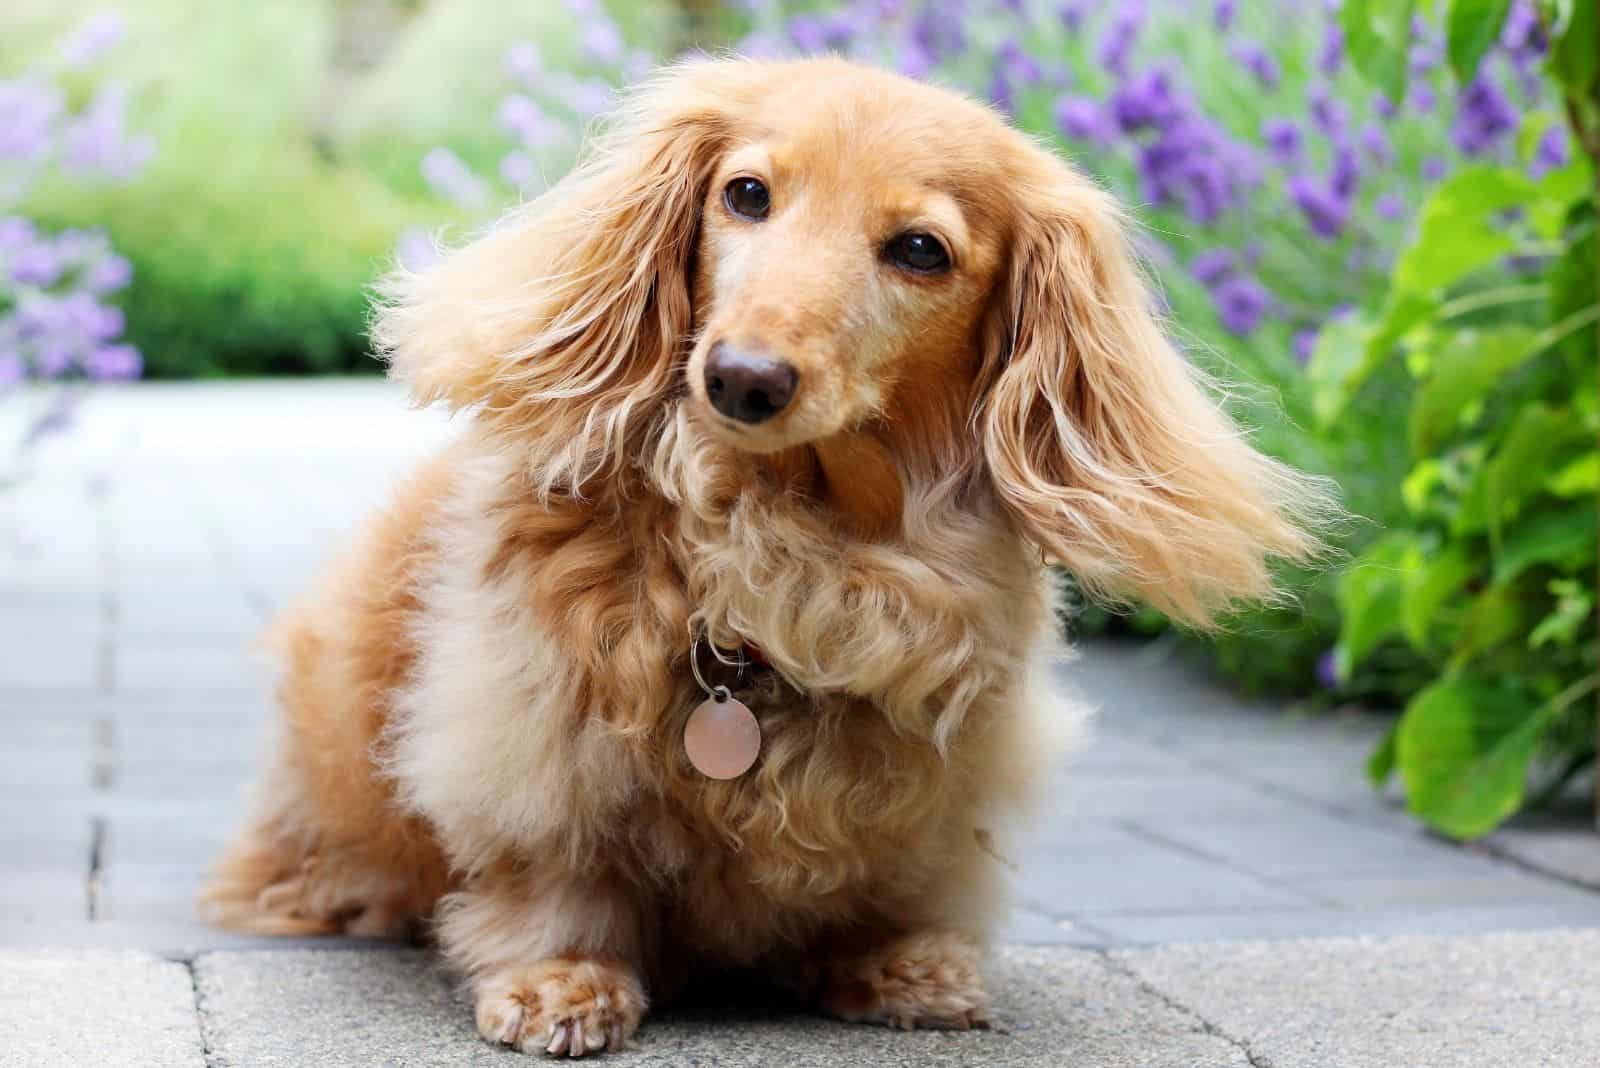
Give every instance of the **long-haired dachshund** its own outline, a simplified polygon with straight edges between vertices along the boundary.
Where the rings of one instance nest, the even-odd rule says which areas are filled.
[[[462,437],[408,480],[318,592],[282,622],[284,735],[253,824],[222,861],[203,897],[210,917],[257,932],[395,934],[424,921],[473,990],[478,1028],[490,1042],[572,1056],[623,1045],[648,1005],[711,970],[755,968],[844,1019],[916,1027],[970,1027],[987,1018],[979,965],[1001,888],[992,832],[1038,779],[1052,712],[1034,668],[1054,631],[1046,562],[1060,563],[1092,594],[1137,597],[1202,627],[1236,599],[1271,596],[1270,558],[1308,558],[1325,499],[1317,486],[1252,450],[1162,333],[1111,197],[983,107],[947,92],[836,60],[704,63],[673,68],[638,91],[572,175],[475,242],[387,285],[374,335],[415,398],[472,413]]]

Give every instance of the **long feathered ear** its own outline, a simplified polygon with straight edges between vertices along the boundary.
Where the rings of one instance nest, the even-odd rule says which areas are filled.
[[[580,491],[585,481],[615,468],[672,388],[673,370],[692,328],[690,268],[706,186],[729,134],[730,98],[741,73],[739,64],[698,64],[666,72],[630,95],[583,161],[551,191],[505,218],[489,233],[419,272],[398,271],[382,285],[373,337],[393,376],[408,382],[418,403],[444,402],[453,409],[480,405],[480,418],[529,449],[535,480],[545,493],[559,486]]]
[[[1173,348],[1154,315],[1118,210],[1109,196],[1053,159],[1033,164],[1038,173],[1019,205],[1010,276],[992,320],[990,381],[980,416],[985,459],[999,498],[1044,552],[1069,569],[1091,593],[1113,599],[1135,596],[1195,626],[1208,627],[1233,601],[1272,597],[1271,556],[1303,561],[1321,549],[1311,529],[1338,510],[1321,486],[1253,450],[1210,394],[1206,383]]]

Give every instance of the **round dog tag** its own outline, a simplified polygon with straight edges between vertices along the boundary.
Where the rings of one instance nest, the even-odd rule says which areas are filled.
[[[684,731],[685,749],[691,764],[709,778],[724,780],[739,777],[753,765],[759,754],[761,743],[760,724],[748,707],[738,700],[720,693],[698,704],[689,716]]]

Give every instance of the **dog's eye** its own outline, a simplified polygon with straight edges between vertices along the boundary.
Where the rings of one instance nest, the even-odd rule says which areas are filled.
[[[888,259],[901,268],[918,273],[937,273],[950,267],[949,255],[940,241],[932,235],[924,232],[907,232],[896,237],[886,247],[885,252]]]
[[[750,220],[760,220],[766,218],[770,211],[770,194],[768,189],[760,180],[749,177],[741,177],[733,180],[725,188],[724,199],[727,206],[734,214]]]

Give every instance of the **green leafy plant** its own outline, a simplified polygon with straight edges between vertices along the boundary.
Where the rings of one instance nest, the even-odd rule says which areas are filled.
[[[1337,590],[1341,619],[1335,666],[1342,680],[1400,668],[1428,676],[1369,765],[1376,783],[1399,773],[1411,811],[1433,828],[1459,839],[1484,835],[1540,794],[1557,789],[1595,757],[1595,693],[1600,687],[1595,610],[1600,421],[1596,376],[1600,305],[1596,276],[1596,164],[1600,159],[1600,31],[1593,2],[1546,0],[1538,12],[1549,43],[1546,74],[1559,86],[1563,116],[1531,115],[1520,134],[1521,167],[1481,164],[1460,171],[1436,189],[1423,208],[1415,239],[1395,263],[1387,296],[1377,313],[1323,333],[1312,362],[1317,417],[1332,427],[1368,401],[1379,377],[1403,366],[1411,467],[1402,489],[1406,515],[1351,563]],[[1353,58],[1387,92],[1402,83],[1411,9],[1443,5],[1351,3],[1345,12]],[[1468,82],[1510,8],[1503,0],[1454,0],[1444,12],[1450,59],[1459,78]],[[1547,149],[1555,122],[1563,122],[1580,150],[1564,163]]]

